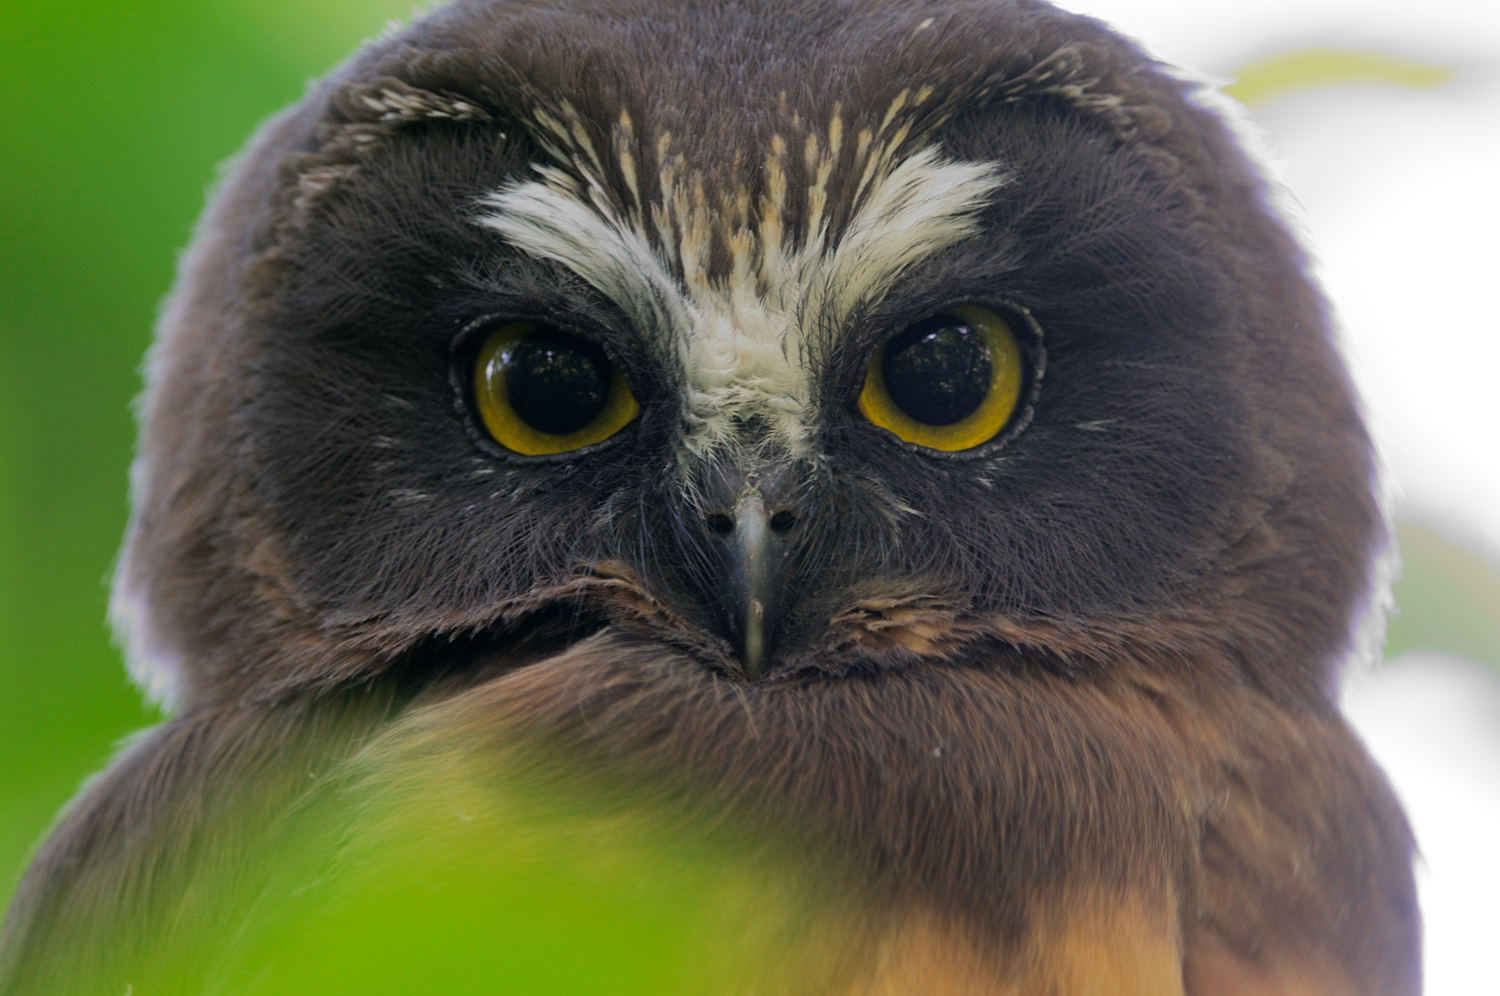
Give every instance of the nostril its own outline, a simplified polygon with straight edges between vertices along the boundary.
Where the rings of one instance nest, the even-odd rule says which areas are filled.
[[[796,514],[790,510],[781,510],[773,515],[768,522],[772,531],[778,533],[785,533],[795,526],[798,520]]]
[[[734,531],[734,521],[729,515],[715,513],[707,516],[706,520],[709,528],[719,535],[728,535]]]

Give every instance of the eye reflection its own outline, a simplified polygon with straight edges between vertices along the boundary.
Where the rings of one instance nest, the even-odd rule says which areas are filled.
[[[543,329],[526,336],[514,344],[502,364],[508,397],[513,408],[523,422],[542,433],[566,435],[584,428],[600,414],[608,398],[611,377],[609,360],[597,345],[550,329]]]
[[[910,327],[886,345],[882,362],[883,382],[896,406],[919,423],[935,426],[952,425],[974,413],[985,399],[992,379],[991,353],[982,333],[956,316],[938,315]]]
[[[878,349],[871,359],[857,406],[870,422],[896,435],[900,440],[944,452],[956,452],[976,447],[995,437],[1007,425],[1019,402],[1024,371],[1021,349],[1009,325],[992,311],[970,306],[957,306],[908,327]]]
[[[523,455],[544,455],[562,453],[607,440],[631,421],[640,409],[622,374],[597,343],[533,322],[512,322],[499,327],[486,338],[477,355],[473,375],[473,395],[482,423],[498,444]]]

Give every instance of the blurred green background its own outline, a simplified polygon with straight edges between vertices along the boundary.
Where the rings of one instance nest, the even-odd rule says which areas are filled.
[[[104,760],[119,737],[156,719],[128,683],[106,627],[107,579],[127,514],[127,470],[135,434],[130,405],[158,306],[218,168],[265,116],[301,96],[309,79],[326,70],[392,18],[411,14],[409,1],[346,0],[313,4],[268,0],[5,0],[0,5],[0,84],[6,119],[0,143],[0,663],[0,899],[9,895],[24,859],[54,812]]]
[[[105,761],[119,737],[156,719],[128,683],[105,626],[107,578],[126,517],[127,470],[134,431],[130,408],[157,307],[218,168],[262,118],[301,95],[307,83],[392,19],[411,14],[402,0],[136,0],[5,0],[0,6],[0,88],[6,120],[0,150],[0,664],[0,902],[8,895],[29,851],[58,807]],[[1500,664],[1500,582],[1481,559],[1426,529],[1407,529],[1408,570],[1398,592],[1406,611],[1392,624],[1390,654],[1425,645]]]

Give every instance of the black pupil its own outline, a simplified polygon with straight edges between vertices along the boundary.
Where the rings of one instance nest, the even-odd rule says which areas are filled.
[[[992,369],[991,354],[982,334],[957,317],[939,314],[909,327],[889,343],[884,354],[882,372],[887,392],[904,413],[920,423],[936,426],[956,424],[977,410],[989,391]]]
[[[544,329],[529,334],[511,349],[504,371],[507,394],[512,408],[524,423],[541,432],[563,435],[578,431],[596,419],[607,402],[611,380],[610,363],[601,348],[585,340],[552,329]]]

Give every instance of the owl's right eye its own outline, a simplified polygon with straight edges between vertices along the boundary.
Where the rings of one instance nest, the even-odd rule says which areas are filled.
[[[482,423],[497,443],[515,453],[534,456],[563,453],[604,441],[628,424],[640,408],[619,369],[596,343],[535,322],[512,322],[499,327],[484,340],[477,354],[473,374],[473,395]]]
[[[970,450],[993,439],[1011,420],[1020,400],[1024,374],[1022,350],[1009,324],[996,313],[973,306],[959,306],[914,324],[880,347],[871,359],[857,406],[869,421],[907,442],[942,452]]]

